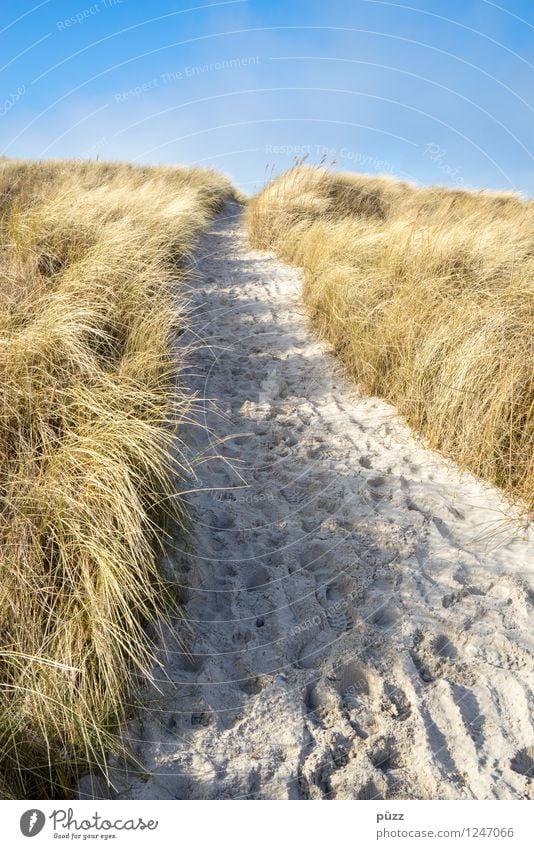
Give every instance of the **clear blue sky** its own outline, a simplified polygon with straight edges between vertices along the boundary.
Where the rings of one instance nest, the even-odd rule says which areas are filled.
[[[3,0],[0,9],[0,154],[31,158],[94,158],[155,163],[199,163],[223,169],[249,192],[263,183],[268,168],[278,171],[291,164],[295,155],[310,154],[309,161],[336,160],[336,168],[391,174],[424,183],[510,188],[534,195],[534,4],[525,0],[448,0],[406,0],[405,4],[378,0],[348,0],[269,2],[262,0],[211,2],[204,0],[94,0]]]

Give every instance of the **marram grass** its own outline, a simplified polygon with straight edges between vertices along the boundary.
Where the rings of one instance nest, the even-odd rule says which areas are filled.
[[[276,250],[283,260],[304,268],[304,300],[317,331],[328,340],[365,391],[384,397],[397,406],[412,426],[425,435],[431,445],[457,461],[464,468],[497,485],[532,511],[534,498],[534,204],[512,194],[451,190],[437,187],[421,189],[387,178],[341,173],[299,165],[275,180],[248,203],[248,221],[251,238],[256,247]]]
[[[179,291],[184,259],[196,237],[232,191],[227,179],[209,171],[66,162],[36,164],[0,161],[0,794],[7,798],[69,797],[80,769],[104,770],[108,752],[119,747],[125,700],[139,677],[150,675],[153,658],[148,625],[154,633],[172,598],[158,567],[158,546],[162,538],[162,503],[180,509],[173,498],[173,431],[188,410],[189,400],[176,384],[177,363],[171,354],[172,331],[184,320]]]

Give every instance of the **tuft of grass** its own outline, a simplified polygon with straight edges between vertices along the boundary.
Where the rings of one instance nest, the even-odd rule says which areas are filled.
[[[179,295],[185,259],[199,233],[233,191],[225,177],[202,169],[138,168],[126,165],[64,162],[32,163],[2,160],[0,168],[0,794],[15,798],[69,797],[80,769],[105,770],[107,753],[119,749],[125,699],[140,678],[149,676],[154,657],[150,638],[174,598],[158,567],[158,546],[162,541],[163,505],[173,505],[176,518],[183,519],[174,495],[173,434],[191,403],[176,380],[180,367],[171,351],[172,336],[186,316]]]
[[[269,184],[249,202],[247,214],[251,240],[256,247],[276,250],[281,258],[304,269],[304,300],[317,331],[328,340],[365,391],[389,399],[434,447],[455,459],[461,466],[506,490],[531,510],[534,504],[534,205],[512,194],[485,191],[471,192],[436,187],[420,188],[384,177],[332,173],[326,169],[298,165]]]

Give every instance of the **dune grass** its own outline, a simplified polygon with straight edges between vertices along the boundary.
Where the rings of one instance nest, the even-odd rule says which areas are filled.
[[[163,516],[171,508],[181,515],[173,497],[173,430],[188,410],[188,400],[175,381],[180,367],[171,353],[171,336],[184,319],[178,296],[185,257],[199,234],[232,191],[229,181],[214,172],[90,163],[28,163],[3,160],[0,166],[0,794],[6,797],[29,798],[70,796],[79,769],[104,769],[107,752],[118,746],[124,701],[139,677],[149,675],[153,656],[149,634],[173,598],[157,566]]]
[[[534,205],[512,194],[417,187],[388,178],[336,173],[300,164],[265,187],[248,205],[248,226],[255,247],[275,250],[285,261],[304,268],[304,300],[317,331],[328,340],[365,391],[385,398],[397,406],[411,425],[427,437],[430,445],[456,460],[462,467],[499,486],[532,511],[534,499]]]

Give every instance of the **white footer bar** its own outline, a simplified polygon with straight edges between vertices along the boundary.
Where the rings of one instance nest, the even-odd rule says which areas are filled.
[[[202,848],[220,845],[240,849],[283,849],[297,845],[330,849],[336,845],[361,849],[373,846],[424,849],[443,847],[534,847],[534,809],[531,802],[525,801],[350,801],[345,802],[219,801],[150,801],[0,802],[2,829],[2,845],[8,847],[28,846],[43,847],[70,844],[125,847],[198,846]]]

